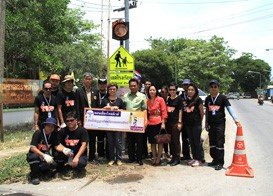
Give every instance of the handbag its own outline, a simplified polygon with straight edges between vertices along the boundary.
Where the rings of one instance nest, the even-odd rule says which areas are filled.
[[[171,139],[171,134],[168,134],[166,130],[164,129],[162,129],[166,132],[163,134],[161,134],[161,131],[163,130],[160,130],[159,134],[154,137],[157,144],[163,144],[170,143]]]

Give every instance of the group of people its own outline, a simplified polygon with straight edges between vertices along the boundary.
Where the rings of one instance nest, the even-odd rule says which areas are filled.
[[[35,99],[34,127],[35,131],[32,138],[31,146],[26,158],[30,165],[30,176],[32,184],[39,184],[39,176],[43,172],[54,168],[58,171],[65,173],[72,168],[75,172],[81,172],[89,162],[93,162],[101,158],[107,158],[109,167],[115,164],[119,166],[123,164],[122,152],[124,145],[124,133],[117,131],[96,131],[83,129],[84,119],[84,108],[102,108],[108,110],[120,110],[143,111],[147,117],[145,124],[146,128],[144,133],[135,133],[127,132],[125,145],[128,153],[128,162],[143,165],[143,158],[151,154],[152,166],[161,166],[163,151],[168,155],[170,150],[171,160],[167,163],[174,167],[183,160],[193,167],[198,166],[205,162],[203,146],[201,137],[203,116],[206,116],[205,124],[209,133],[210,149],[210,154],[213,160],[208,166],[214,166],[216,170],[222,169],[224,164],[225,122],[225,106],[236,123],[240,124],[233,111],[227,98],[219,93],[219,83],[215,80],[210,81],[210,94],[205,101],[205,113],[202,100],[198,95],[198,87],[188,79],[184,79],[182,86],[184,90],[180,96],[177,92],[178,85],[174,83],[164,86],[159,90],[149,79],[145,83],[145,92],[139,92],[140,81],[134,77],[128,81],[130,91],[121,98],[117,96],[118,85],[114,83],[107,83],[107,79],[99,79],[97,88],[93,88],[93,75],[86,72],[83,76],[83,86],[73,90],[74,78],[69,75],[65,76],[60,87],[60,76],[53,74],[44,82],[42,90]],[[171,136],[171,142],[167,144],[157,143],[154,136],[168,132]],[[147,139],[151,146],[151,153],[148,152]],[[182,138],[182,158],[181,149],[180,134]]]

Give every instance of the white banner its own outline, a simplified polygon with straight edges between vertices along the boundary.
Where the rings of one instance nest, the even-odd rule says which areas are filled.
[[[144,133],[145,129],[144,124],[144,112],[140,111],[136,111],[116,110],[110,110],[94,108],[85,108],[85,113],[84,128],[88,129],[89,130],[95,130],[114,131],[131,132],[140,133]]]

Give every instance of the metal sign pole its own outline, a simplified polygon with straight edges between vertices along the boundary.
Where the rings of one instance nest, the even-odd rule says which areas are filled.
[[[4,70],[4,48],[5,30],[5,0],[1,0],[0,3],[0,141],[3,142],[4,142],[4,138],[3,121],[3,88]]]

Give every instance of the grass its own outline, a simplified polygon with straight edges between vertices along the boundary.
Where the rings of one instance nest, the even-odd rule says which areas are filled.
[[[12,152],[21,147],[29,145],[33,132],[31,131],[10,131],[5,133],[4,138],[5,142],[0,144],[0,151],[7,152],[8,155],[3,158],[0,157],[0,184],[4,183],[7,184],[18,182],[27,182],[27,176],[29,172],[29,166],[26,160],[26,152],[10,153],[10,149]],[[111,182],[116,180],[116,178],[125,178],[129,175],[133,175],[145,172],[150,167],[142,167],[136,166],[132,164],[124,164],[120,167],[116,166],[108,167],[107,162],[103,164],[92,164],[88,163],[86,169],[86,174],[88,178],[95,179],[97,178],[104,181]],[[205,153],[208,154],[208,137],[204,143]],[[58,181],[63,180],[59,178],[55,178],[50,180]]]
[[[26,160],[26,153],[20,153],[22,154],[12,156],[4,159],[0,161],[0,184],[3,183],[12,183],[26,180],[26,177],[29,171],[29,166]]]
[[[31,131],[5,131],[4,134],[4,142],[0,142],[0,148],[1,152],[3,150],[16,148],[29,145],[33,132]]]
[[[26,160],[26,152],[19,151],[18,149],[25,146],[26,148],[29,144],[33,133],[32,131],[6,131],[4,134],[4,141],[2,144],[0,141],[0,184],[4,183],[7,184],[18,182],[23,182],[23,183],[27,182],[27,176],[29,172],[29,165]],[[134,173],[137,168],[133,165],[129,165],[125,164],[120,167],[115,166],[111,167],[108,167],[107,163],[101,164],[91,164],[89,163],[86,168],[86,175],[90,178],[97,178],[102,180],[109,179],[117,175],[121,175],[122,176],[129,173]],[[51,179],[57,181],[62,180],[59,178]]]

